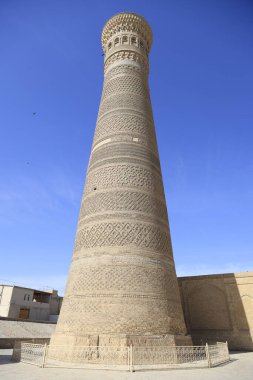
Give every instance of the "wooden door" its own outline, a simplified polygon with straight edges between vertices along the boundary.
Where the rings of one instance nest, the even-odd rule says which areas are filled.
[[[29,313],[30,309],[28,308],[20,308],[19,317],[21,319],[28,319],[29,317]]]

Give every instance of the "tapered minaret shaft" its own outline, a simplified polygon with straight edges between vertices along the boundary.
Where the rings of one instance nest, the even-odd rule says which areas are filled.
[[[102,44],[105,58],[104,69],[104,84],[79,218],[74,251],[63,304],[56,330],[50,344],[88,345],[129,344],[130,340],[135,344],[153,344],[154,339],[160,345],[174,344],[177,336],[181,340],[186,333],[174,265],[163,185],[149,93],[148,78],[149,67],[148,56],[152,42],[152,32],[146,21],[140,16],[130,13],[122,13],[111,18],[104,27],[102,34]]]

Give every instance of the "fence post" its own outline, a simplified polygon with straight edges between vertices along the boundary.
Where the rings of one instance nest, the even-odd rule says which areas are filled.
[[[134,372],[133,361],[133,346],[131,343],[129,353],[130,364],[129,362],[130,366],[129,364],[130,370],[130,372]]]
[[[226,344],[228,359],[229,362],[230,360],[230,355],[228,347],[228,343],[226,340],[225,344]]]
[[[42,363],[41,368],[44,368],[45,366],[46,360],[47,348],[47,344],[45,344],[44,347],[43,355],[42,359]]]
[[[211,368],[211,364],[210,355],[208,343],[207,342],[205,348],[208,365],[208,368]]]

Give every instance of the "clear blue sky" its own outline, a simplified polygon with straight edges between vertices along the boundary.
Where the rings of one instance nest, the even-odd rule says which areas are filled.
[[[103,0],[0,0],[0,210],[0,281],[9,280],[33,286],[49,285],[63,290],[72,252],[80,204],[100,99],[103,77],[103,60],[100,39],[102,27],[113,14],[124,11],[137,12],[145,17],[153,29],[154,42],[150,57],[150,78],[151,94],[169,215],[174,253],[178,275],[189,275],[253,270],[253,71],[253,2],[244,0],[141,0],[135,1]]]

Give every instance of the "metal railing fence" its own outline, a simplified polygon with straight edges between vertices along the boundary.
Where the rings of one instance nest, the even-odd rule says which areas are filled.
[[[154,347],[133,347],[133,365],[135,370],[142,369],[164,368],[191,367],[208,367],[208,361],[206,353],[206,346],[173,346],[163,347],[156,346]]]
[[[21,343],[21,362],[32,364],[42,367],[83,368],[96,369],[111,369],[133,371],[144,369],[185,368],[212,367],[229,361],[229,353],[227,343],[218,342],[216,345],[194,346],[132,346],[128,347],[122,346],[63,346],[47,345],[28,343]]]
[[[227,343],[219,342],[217,342],[216,345],[210,345],[208,346],[210,362],[210,367],[212,367],[228,362],[230,359]]]
[[[46,349],[47,345],[21,342],[21,346],[20,361],[26,363],[35,365],[40,366],[42,366],[43,360],[44,357],[46,353]]]
[[[78,347],[54,346],[49,345],[47,348],[44,366],[49,367],[57,367],[80,368],[108,369],[129,370],[130,360],[130,347],[108,346],[82,346]]]

